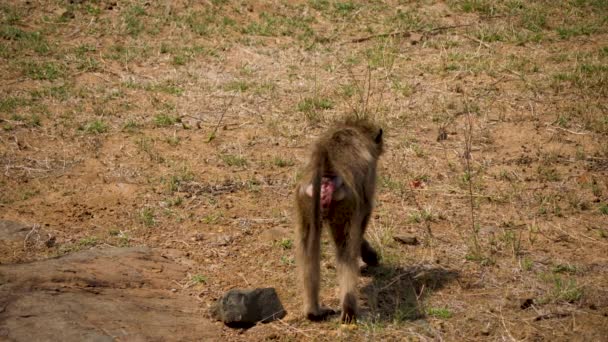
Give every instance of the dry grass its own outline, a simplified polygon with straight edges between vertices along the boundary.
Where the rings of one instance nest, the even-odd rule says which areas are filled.
[[[144,245],[185,250],[196,263],[196,287],[179,290],[200,297],[204,307],[226,289],[242,286],[276,286],[290,314],[281,323],[259,326],[243,334],[223,329],[226,339],[388,339],[573,339],[597,340],[606,335],[608,259],[600,252],[608,247],[608,144],[608,31],[605,0],[549,2],[466,0],[404,2],[400,1],[293,1],[251,2],[214,0],[200,3],[124,1],[47,2],[43,3],[7,2],[0,6],[0,218],[40,225],[41,236],[56,236],[53,246],[31,248],[3,245],[0,262],[20,262],[67,253],[94,245]],[[336,326],[337,322],[309,323],[300,315],[292,252],[291,193],[311,139],[333,120],[350,112],[376,119],[387,132],[387,152],[382,161],[376,216],[370,224],[370,238],[384,257],[384,265],[360,278],[365,313],[357,329]],[[324,304],[337,306],[331,245],[324,245]],[[391,238],[400,234],[412,234],[425,243],[415,246],[401,245]]]

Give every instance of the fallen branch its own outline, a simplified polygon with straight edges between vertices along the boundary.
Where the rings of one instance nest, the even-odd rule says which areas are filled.
[[[229,102],[225,107],[213,131],[209,136],[208,138],[208,142],[209,142],[215,138],[217,131],[220,126],[225,114],[232,105],[233,102],[235,97],[236,97],[236,91],[231,98]]]
[[[489,49],[491,48],[490,45],[477,38],[474,37],[466,34],[463,34],[462,36],[478,43]]]
[[[457,25],[445,26],[438,27],[428,30],[422,30],[400,31],[385,33],[377,34],[364,37],[356,38],[349,41],[344,42],[341,44],[352,43],[358,43],[377,38],[396,37],[409,37],[413,33],[420,33],[424,35],[422,36],[429,34],[433,34],[437,32],[455,28],[466,27],[474,25],[472,24],[465,24],[461,25]]]
[[[534,318],[534,321],[538,321],[555,318],[561,318],[571,316],[571,313],[550,313],[546,314],[540,315]]]

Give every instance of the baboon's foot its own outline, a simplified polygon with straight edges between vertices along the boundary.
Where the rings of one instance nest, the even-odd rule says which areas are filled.
[[[363,261],[369,266],[377,266],[379,263],[379,257],[377,253],[366,240],[364,240],[361,246],[361,256]]]
[[[340,319],[341,323],[348,324],[352,323],[356,323],[356,314],[357,310],[356,305],[356,298],[354,294],[348,292],[344,298],[342,306],[342,310]]]
[[[336,314],[336,311],[332,309],[328,308],[320,308],[319,310],[315,312],[311,312],[307,313],[307,317],[310,321],[314,321],[316,322],[326,320],[328,317]]]

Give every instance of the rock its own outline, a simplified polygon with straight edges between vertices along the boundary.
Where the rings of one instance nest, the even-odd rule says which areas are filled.
[[[258,288],[250,290],[234,289],[229,291],[222,297],[217,302],[211,309],[211,315],[218,320],[224,322],[227,326],[239,328],[249,328],[259,322],[266,323],[285,317],[286,313],[274,288]]]
[[[94,248],[62,257],[28,263],[0,265],[0,340],[19,341],[141,341],[216,340],[220,333],[211,321],[202,319],[198,314],[199,306],[187,296],[170,292],[175,279],[182,279],[188,274],[188,267],[169,256],[167,252],[143,247],[126,248]]]
[[[493,330],[492,327],[491,323],[487,323],[480,331],[481,335],[485,336],[489,336]]]
[[[27,235],[32,229],[32,226],[27,226],[23,224],[17,222],[2,220],[0,220],[0,240],[13,241],[23,241]]]
[[[393,239],[398,242],[402,244],[411,245],[418,245],[419,243],[417,237],[413,236],[399,235],[401,236],[394,236]]]

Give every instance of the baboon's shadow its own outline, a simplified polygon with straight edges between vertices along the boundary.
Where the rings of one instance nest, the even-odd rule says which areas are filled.
[[[362,276],[372,276],[372,281],[362,289],[363,301],[362,314],[371,320],[388,322],[410,320],[414,320],[424,317],[424,310],[421,304],[423,298],[434,290],[440,289],[447,283],[455,279],[459,276],[458,272],[431,265],[417,265],[405,268],[386,265],[381,265],[376,267],[365,267],[362,271]]]

